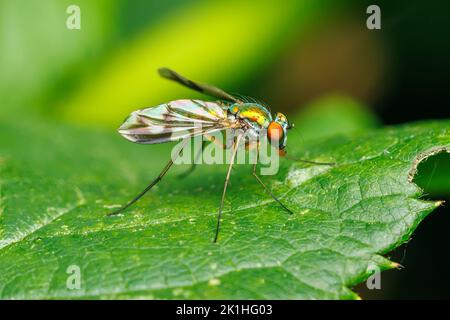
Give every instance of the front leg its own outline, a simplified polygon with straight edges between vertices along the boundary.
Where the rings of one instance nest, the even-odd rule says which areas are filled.
[[[257,164],[256,162],[253,166],[253,175],[260,184],[269,195],[285,210],[290,214],[292,214],[294,213],[278,199],[272,192],[264,183],[261,179],[256,172]]]

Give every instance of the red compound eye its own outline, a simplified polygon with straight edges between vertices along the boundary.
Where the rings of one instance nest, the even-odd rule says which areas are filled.
[[[281,125],[275,122],[271,122],[268,128],[268,130],[267,132],[269,140],[274,141],[280,141],[283,137],[284,134],[283,129]]]

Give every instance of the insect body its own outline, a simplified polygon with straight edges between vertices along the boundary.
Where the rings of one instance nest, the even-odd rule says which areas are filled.
[[[286,145],[288,123],[285,116],[279,113],[274,122],[269,111],[262,105],[255,103],[239,103],[228,105],[223,102],[214,102],[182,99],[174,101],[154,107],[135,111],[126,120],[119,129],[119,133],[132,142],[147,144],[152,144],[178,140],[195,136],[208,134],[226,129],[241,129],[254,131],[254,135],[259,135],[262,129],[266,129],[269,137],[276,137],[279,142],[278,149],[284,149]]]
[[[279,112],[272,118],[269,108],[263,103],[251,98],[238,95],[233,95],[213,86],[192,81],[167,68],[162,68],[158,70],[160,75],[195,90],[220,99],[217,102],[185,99],[172,101],[158,106],[135,111],[126,119],[119,129],[119,133],[130,141],[143,144],[152,144],[183,140],[185,145],[189,138],[201,135],[207,137],[216,132],[228,129],[245,133],[245,135],[238,133],[232,143],[232,154],[224,185],[219,211],[214,242],[217,241],[226,192],[237,150],[241,139],[249,140],[252,136],[257,138],[263,132],[267,132],[267,137],[271,144],[278,149],[281,156],[286,154],[287,131],[292,127],[285,116]],[[168,163],[161,172],[140,194],[119,210],[109,214],[114,215],[122,212],[134,203],[162,179],[171,167],[176,159],[172,157]],[[287,211],[292,213],[269,189],[256,173],[256,162],[253,167],[253,175],[270,196]],[[299,160],[311,163],[320,164],[328,164],[303,160]],[[177,157],[181,155],[182,149],[177,153]]]

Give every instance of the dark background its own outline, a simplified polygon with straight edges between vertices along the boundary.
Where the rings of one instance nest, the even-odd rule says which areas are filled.
[[[391,51],[394,55],[397,76],[391,83],[390,88],[374,102],[375,111],[385,124],[393,124],[426,119],[450,118],[450,21],[448,13],[449,5],[444,1],[394,1],[379,2],[383,9],[385,21],[392,22],[381,31],[389,42]],[[409,243],[404,245],[391,254],[393,261],[400,261],[405,268],[399,271],[387,271],[382,276],[382,290],[367,290],[363,284],[356,289],[363,297],[379,299],[386,298],[414,299],[429,298],[450,298],[450,260],[448,254],[450,218],[448,204],[450,200],[448,191],[446,194],[429,194],[429,199],[445,199],[447,204],[433,212],[418,228]],[[433,167],[435,174],[439,174],[440,170],[450,162],[450,155],[441,155],[431,163],[425,165]],[[426,184],[418,184],[427,191]],[[406,11],[404,15],[397,13]]]

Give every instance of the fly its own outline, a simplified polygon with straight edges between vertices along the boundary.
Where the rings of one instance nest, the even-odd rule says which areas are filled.
[[[163,77],[174,81],[191,89],[219,99],[219,101],[187,100],[189,99],[176,100],[156,106],[132,112],[118,130],[123,137],[133,142],[141,144],[155,144],[183,140],[182,146],[173,158],[172,157],[156,178],[138,195],[118,210],[107,215],[116,215],[127,209],[157,184],[166,174],[180,155],[189,138],[201,135],[206,139],[220,144],[224,149],[230,146],[214,139],[213,133],[225,130],[240,131],[246,133],[250,130],[260,133],[265,130],[267,137],[280,156],[286,156],[287,131],[293,127],[284,114],[278,113],[273,117],[268,106],[254,98],[228,93],[223,90],[211,85],[195,82],[167,68],[161,68],[157,71]],[[244,135],[237,134],[231,145],[232,151],[221,199],[217,220],[214,242],[217,243],[225,197],[239,143]],[[256,172],[257,160],[253,166],[253,175],[266,192],[289,214],[294,213],[278,199],[264,183]],[[296,160],[314,164],[327,165],[333,165],[333,163],[326,163],[297,159]],[[189,172],[195,168],[195,162]]]

